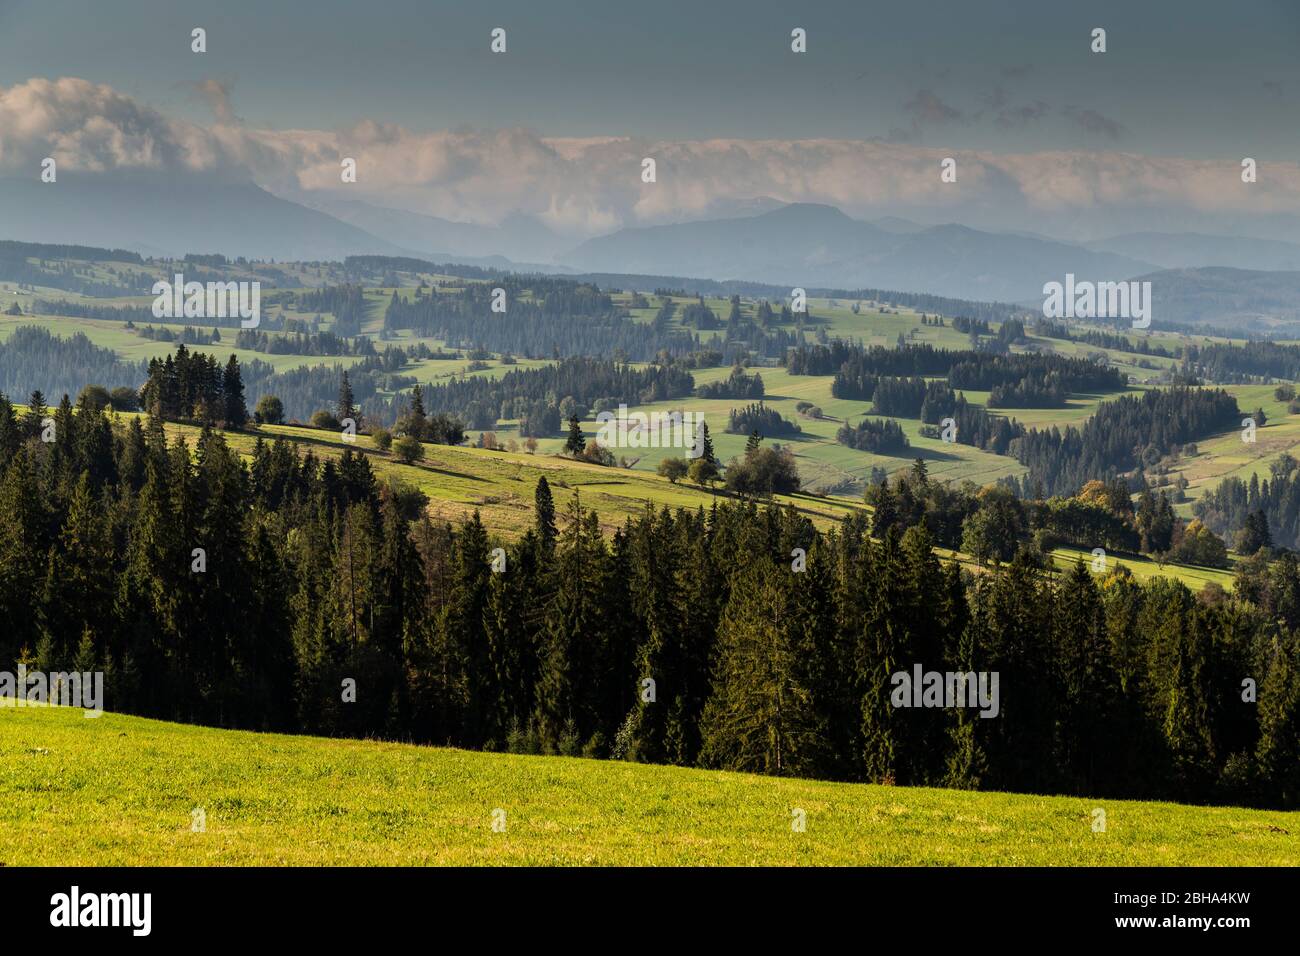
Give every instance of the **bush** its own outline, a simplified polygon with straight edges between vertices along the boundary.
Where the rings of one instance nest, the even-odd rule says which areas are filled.
[[[127,387],[117,387],[111,391],[110,396],[113,409],[120,411],[136,411],[139,407],[139,395],[135,389]]]
[[[428,497],[415,486],[405,482],[391,481],[386,486],[386,495],[392,499],[402,517],[408,521],[417,520],[423,513],[429,501]]]
[[[614,467],[617,463],[617,459],[612,451],[595,441],[586,443],[583,449],[574,455],[575,460],[583,461],[607,467]]]
[[[388,451],[391,447],[393,443],[393,435],[387,428],[379,427],[373,430],[371,434],[372,441],[375,447],[383,451]]]
[[[341,426],[339,420],[334,414],[327,410],[321,409],[312,414],[310,421],[311,427],[324,430],[338,430]]]
[[[561,417],[566,421],[574,417],[583,420],[587,418],[589,413],[587,408],[571,396],[567,396],[559,402],[559,409]]]
[[[407,464],[411,464],[424,458],[424,451],[422,443],[412,436],[407,435],[396,439],[392,445],[392,449],[401,461]]]
[[[1032,539],[1035,547],[1040,553],[1046,555],[1065,543],[1063,538],[1056,532],[1047,528],[1040,528],[1034,531]]]
[[[879,454],[888,454],[900,452],[909,447],[909,441],[899,424],[891,419],[877,420],[864,418],[857,426],[851,426],[846,422],[837,432],[837,441],[858,450]]]
[[[275,425],[283,424],[284,412],[283,404],[277,396],[268,394],[262,396],[257,403],[254,414],[255,421],[260,424]]]
[[[688,478],[699,487],[710,486],[720,478],[717,464],[703,457],[693,460],[688,469]]]
[[[1296,398],[1296,393],[1294,387],[1288,383],[1277,386],[1274,392],[1274,397],[1277,401],[1284,402],[1289,402]]]
[[[1194,520],[1185,528],[1181,538],[1172,550],[1172,559],[1178,563],[1217,568],[1226,568],[1230,565],[1225,544],[1198,520]]]
[[[784,435],[796,435],[802,433],[799,426],[785,419],[776,411],[759,402],[740,409],[731,409],[726,432],[733,434],[749,434],[756,431],[763,437],[776,437]]]
[[[100,412],[111,403],[111,396],[107,389],[99,385],[85,385],[79,394],[77,404],[90,412]]]
[[[699,398],[717,399],[721,398],[740,399],[760,399],[764,397],[764,386],[760,373],[748,374],[739,365],[732,369],[730,377],[725,380],[697,387],[696,393]]]
[[[777,447],[758,447],[746,454],[743,459],[729,463],[726,475],[726,488],[744,494],[768,496],[775,493],[789,494],[799,490],[800,480],[793,453],[787,448]]]
[[[686,460],[682,458],[670,458],[662,459],[658,466],[657,473],[661,476],[665,477],[672,483],[676,483],[688,474],[689,466]]]

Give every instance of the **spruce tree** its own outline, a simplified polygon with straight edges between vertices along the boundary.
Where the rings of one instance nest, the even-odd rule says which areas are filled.
[[[28,411],[25,419],[26,433],[30,436],[40,436],[43,427],[42,421],[47,415],[48,411],[43,393],[38,389],[32,391],[28,401]]]
[[[1070,792],[1096,793],[1104,789],[1109,765],[1107,754],[1115,738],[1112,722],[1118,691],[1117,680],[1110,661],[1111,652],[1104,611],[1092,574],[1080,560],[1066,573],[1057,592],[1055,613],[1052,617],[1054,656],[1060,693],[1058,700],[1058,765]]]
[[[707,422],[701,422],[700,429],[702,434],[701,443],[701,452],[700,459],[716,466],[718,460],[713,445]]]
[[[816,710],[811,689],[801,679],[796,646],[802,635],[792,599],[793,575],[776,568],[770,560],[754,560],[741,573],[719,624],[718,660],[712,692],[701,719],[701,765],[714,768],[786,776],[811,775],[820,764],[825,728]]]
[[[337,402],[338,417],[340,421],[351,418],[359,427],[360,423],[359,415],[354,403],[354,398],[347,371],[342,371]]]
[[[470,746],[482,746],[490,727],[490,715],[500,692],[496,677],[489,668],[489,649],[484,630],[484,619],[488,596],[489,580],[492,574],[489,536],[477,509],[459,531],[455,560],[453,597],[446,620],[448,638],[459,645],[458,654],[465,667],[466,704],[461,739]]]
[[[535,527],[542,551],[548,556],[553,553],[557,534],[555,505],[550,487],[544,475],[539,478],[535,492]]]
[[[694,739],[695,728],[684,727],[688,714],[683,622],[674,572],[679,563],[672,520],[666,512],[656,516],[648,507],[646,517],[629,531],[631,616],[641,628],[636,659],[638,693],[635,717],[630,728],[633,744],[630,755],[649,762],[686,763],[688,742]],[[647,699],[651,686],[654,690],[654,699]]]
[[[1300,806],[1300,640],[1292,633],[1273,642],[1269,669],[1261,688],[1259,704],[1259,737],[1257,760],[1265,782],[1279,805],[1292,808]]]
[[[495,745],[508,749],[530,751],[532,746],[523,744],[534,708],[534,688],[537,672],[536,646],[537,636],[537,586],[539,550],[534,530],[529,529],[516,546],[509,549],[505,571],[490,573],[487,597],[483,612],[489,679],[483,692],[484,733]]]
[[[537,684],[536,722],[542,747],[549,752],[560,751],[575,734],[580,737],[595,730],[590,717],[595,701],[595,672],[605,666],[592,635],[601,635],[607,612],[603,562],[606,552],[595,513],[584,511],[576,494],[569,505],[551,573],[550,590],[540,641],[539,677]]]
[[[569,420],[569,431],[564,448],[565,452],[576,458],[585,450],[586,444],[580,421],[575,414]]]
[[[247,424],[248,414],[245,402],[241,371],[237,358],[232,354],[225,368],[222,379],[223,408],[223,419],[227,428],[238,430]]]

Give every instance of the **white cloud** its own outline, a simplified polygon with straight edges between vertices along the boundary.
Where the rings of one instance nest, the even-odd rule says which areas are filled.
[[[692,218],[727,200],[766,196],[785,201],[830,203],[858,216],[901,214],[936,220],[1002,216],[1001,225],[1032,229],[1079,214],[1115,213],[1136,218],[1144,208],[1174,209],[1187,214],[1248,216],[1300,212],[1300,165],[1261,162],[1259,183],[1242,185],[1238,160],[1195,160],[1110,152],[1056,152],[997,154],[860,140],[720,140],[661,142],[626,137],[548,138],[524,129],[415,131],[373,120],[342,130],[253,130],[237,122],[226,86],[209,80],[199,86],[219,120],[211,128],[174,120],[110,88],[74,78],[34,79],[0,90],[0,175],[38,175],[41,158],[54,155],[62,171],[142,170],[248,176],[273,191],[367,201],[457,220],[496,223],[514,212],[533,214],[564,234],[580,238],[618,228]],[[947,155],[958,159],[958,185],[940,184],[939,161]],[[357,159],[358,183],[344,186],[339,176],[341,157]],[[658,182],[644,185],[639,177],[643,156],[656,157]]]
[[[223,162],[221,144],[206,129],[171,120],[104,85],[97,85],[78,78],[34,79],[0,90],[0,171],[10,174],[33,171],[46,155],[55,158],[61,169],[90,172],[118,169],[144,169],[164,171],[213,170]]]

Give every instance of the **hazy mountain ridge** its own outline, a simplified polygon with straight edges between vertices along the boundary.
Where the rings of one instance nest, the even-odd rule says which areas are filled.
[[[492,260],[509,263],[548,263],[569,244],[536,218],[515,214],[494,227],[454,221],[411,211],[377,206],[366,201],[340,201],[304,202],[309,206],[385,240],[441,261],[476,259],[481,262]]]
[[[721,280],[737,279],[842,288],[871,287],[927,292],[959,298],[1016,301],[1039,294],[1043,284],[1072,272],[1079,278],[1118,279],[1153,271],[1155,264],[1071,244],[1014,235],[985,232],[954,224],[903,230],[892,220],[890,229],[852,218],[832,206],[793,204],[759,216],[630,229],[586,241],[562,258],[564,262],[583,271],[694,275]]]
[[[1248,270],[1223,267],[1206,267],[1190,269],[1162,270],[1139,278],[1152,283],[1152,320],[1154,324],[1212,325],[1227,329],[1260,333],[1296,332],[1300,329],[1287,327],[1300,325],[1300,271],[1272,271]]]
[[[680,276],[710,282],[806,289],[885,289],[965,300],[1041,305],[1043,284],[1073,273],[1078,281],[1142,278],[1153,282],[1156,324],[1211,325],[1275,334],[1300,320],[1300,244],[1276,240],[1188,233],[1132,233],[1087,243],[1068,243],[1038,235],[988,232],[957,224],[927,225],[888,216],[873,223],[852,218],[832,205],[780,204],[764,196],[736,208],[753,214],[626,229],[588,240],[562,254],[566,239],[534,217],[515,215],[495,226],[457,222],[358,201],[325,201],[312,207],[246,182],[223,182],[201,177],[70,176],[50,185],[29,179],[0,179],[0,239],[123,248],[154,257],[218,252],[233,258],[339,262],[350,255],[402,256],[521,272],[580,273],[630,279]]]
[[[1218,266],[1257,271],[1300,271],[1300,244],[1280,240],[1194,233],[1168,233],[1146,232],[1129,234],[1083,243],[1087,248],[1145,260],[1167,269],[1182,269]]]
[[[122,247],[148,255],[182,256],[188,253],[223,253],[230,257],[289,260],[340,260],[348,254],[407,254],[408,250],[321,212],[275,196],[251,183],[224,183],[198,177],[99,178],[69,176],[48,184],[30,180],[0,179],[0,238],[24,241]]]

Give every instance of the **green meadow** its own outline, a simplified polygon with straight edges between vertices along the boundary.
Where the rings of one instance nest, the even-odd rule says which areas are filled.
[[[0,865],[863,865],[1294,866],[1300,864],[1300,813],[1125,801],[835,783],[574,758],[510,755],[367,741],[262,734],[172,724],[109,713],[92,720],[76,709],[0,706]],[[1105,832],[1093,832],[1098,809],[1104,811]]]
[[[459,523],[477,510],[489,529],[510,536],[520,534],[535,521],[533,502],[538,478],[546,476],[560,511],[577,495],[585,509],[596,510],[603,528],[610,532],[647,506],[708,510],[721,496],[684,481],[674,484],[652,472],[604,467],[544,453],[533,454],[467,447],[425,444],[425,459],[409,465],[374,447],[370,436],[360,435],[352,447],[369,455],[374,472],[382,479],[399,481],[420,489],[430,500],[428,511],[435,518]],[[226,441],[243,455],[251,455],[258,436],[269,441],[281,436],[298,444],[302,453],[309,448],[319,457],[338,457],[349,446],[338,432],[291,426],[263,426],[246,433],[225,433]],[[792,506],[823,528],[838,522],[848,512],[868,509],[860,498],[799,494],[775,496],[775,504]],[[184,435],[192,444],[200,432],[196,426],[166,424],[169,435]]]
[[[538,478],[546,476],[560,511],[576,496],[585,508],[596,511],[603,529],[610,533],[647,506],[706,510],[727,496],[682,481],[675,485],[659,475],[639,470],[605,468],[554,454],[518,452],[425,444],[426,459],[409,465],[374,447],[371,437],[362,435],[350,446],[338,432],[293,426],[260,426],[247,433],[223,433],[227,442],[245,456],[251,455],[258,436],[269,442],[278,437],[298,443],[300,452],[310,449],[319,457],[339,457],[347,447],[366,453],[377,476],[416,487],[429,498],[428,511],[434,518],[459,523],[478,511],[487,528],[511,538],[523,533],[534,521],[533,496]],[[1146,557],[1109,555],[1107,569],[1122,565],[1143,582],[1154,576],[1175,577],[1195,592],[1211,581],[1231,591],[1234,582],[1231,571],[1156,562]],[[871,512],[859,495],[774,495],[773,504],[792,507],[822,529],[830,528],[852,511]],[[1064,546],[1051,553],[1056,568],[1069,568],[1079,559],[1091,565],[1092,553]],[[171,437],[183,436],[193,444],[200,431],[194,426],[168,423],[165,427]],[[981,570],[972,558],[960,552],[938,549],[942,557],[960,562],[972,570]]]
[[[540,438],[536,455],[523,454],[517,422],[504,420],[494,430],[497,442],[516,451],[426,446],[426,461],[409,467],[374,449],[365,435],[357,443],[373,454],[377,472],[414,483],[430,497],[434,516],[456,521],[479,509],[490,527],[513,536],[531,521],[532,491],[538,477],[546,473],[562,503],[578,493],[610,529],[646,506],[709,507],[715,494],[682,482],[674,486],[653,473],[664,457],[684,455],[680,448],[615,448],[627,468],[604,469],[559,457],[564,437]],[[806,493],[776,499],[794,505],[823,527],[862,507],[861,491],[877,468],[893,475],[921,457],[934,478],[986,485],[1027,471],[1016,459],[921,436],[919,420],[899,419],[911,447],[897,455],[876,455],[848,448],[834,439],[839,427],[872,416],[870,403],[837,399],[831,394],[832,376],[794,376],[781,367],[756,367],[764,380],[767,404],[801,428],[798,436],[775,439],[793,450]],[[1187,478],[1186,498],[1176,509],[1189,520],[1195,499],[1227,477],[1267,476],[1269,464],[1300,445],[1300,416],[1289,416],[1268,385],[1228,386],[1245,413],[1262,406],[1269,419],[1252,443],[1242,443],[1240,429],[1209,437],[1175,461],[1163,464],[1166,482]],[[953,349],[969,348],[969,337],[950,326],[922,325],[920,313],[864,300],[856,313],[850,299],[809,299],[808,335],[824,328],[827,334],[890,347],[901,340]],[[166,355],[175,345],[144,339],[115,321],[44,315],[0,316],[0,342],[19,325],[36,324],[62,336],[83,332],[94,342],[133,362]],[[708,421],[716,452],[724,462],[743,453],[747,435],[725,433],[730,411],[746,401],[691,397],[630,407],[629,412],[693,412]],[[1101,353],[1132,376],[1131,395],[1151,386],[1142,383],[1173,363],[1169,359],[1032,336],[1016,349],[1046,349],[1077,356]],[[482,369],[470,371],[465,356],[458,359],[424,359],[408,365],[402,372],[429,386],[464,376],[496,378],[512,370],[542,367],[552,360],[519,358],[509,366],[493,355]],[[997,410],[1031,428],[1081,427],[1101,403],[1119,396],[1113,394],[1073,394],[1064,408]],[[1209,579],[1230,586],[1229,573],[1115,558],[1140,577],[1174,573],[1196,589]],[[357,358],[267,354],[232,348],[223,343],[214,351],[272,364],[278,371],[318,364],[350,366]],[[278,434],[315,447],[323,454],[340,454],[344,446],[338,435],[289,426],[261,429],[267,437]],[[393,287],[368,288],[364,334],[378,335]],[[434,292],[446,295],[466,282],[426,273],[395,289],[399,295],[413,296],[418,280],[446,283]],[[282,266],[308,286],[342,281],[342,276],[287,264]],[[1147,338],[1170,349],[1206,337],[1156,331]],[[392,341],[402,347],[422,343],[436,350],[447,343],[398,331]],[[694,370],[699,386],[726,378],[729,367]],[[727,299],[706,296],[705,302],[723,319],[731,307]],[[629,309],[637,321],[652,320],[659,300],[649,298],[654,307]],[[148,296],[101,300],[106,304],[148,304]],[[243,435],[229,438],[245,454],[251,452],[253,438]],[[615,303],[626,308],[633,302],[629,292],[613,292]],[[967,401],[982,406],[988,393],[967,390]],[[582,423],[589,440],[599,425],[593,414]],[[797,411],[801,401],[817,406],[819,417]],[[742,313],[753,315],[757,302],[742,299]],[[677,297],[679,322],[680,311],[695,297]],[[1075,560],[1071,553],[1057,553],[1057,564]],[[79,298],[50,289],[50,298]],[[326,312],[321,325],[331,327],[334,318]]]

